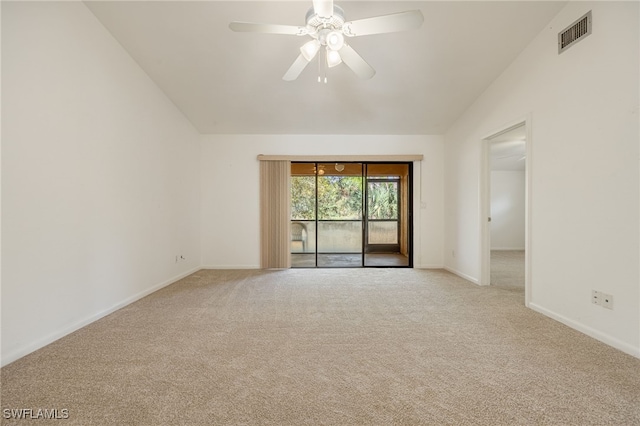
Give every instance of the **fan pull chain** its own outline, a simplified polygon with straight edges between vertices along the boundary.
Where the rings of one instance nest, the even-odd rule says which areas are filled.
[[[324,82],[326,85],[327,81],[327,57],[326,50],[324,49],[322,49],[323,53],[322,54],[322,66],[324,78]]]
[[[322,83],[323,82],[326,84],[328,81],[326,70],[327,70],[326,59],[326,52],[324,49],[320,49],[320,50],[318,54],[318,83]]]

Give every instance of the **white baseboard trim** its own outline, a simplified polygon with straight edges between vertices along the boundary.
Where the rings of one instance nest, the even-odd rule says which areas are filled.
[[[185,277],[194,273],[201,269],[199,266],[158,284],[129,297],[105,310],[98,312],[76,322],[62,329],[52,333],[10,353],[2,358],[0,365],[3,367],[51,343],[116,311],[148,295],[176,282]]]
[[[525,251],[525,247],[492,247],[491,250],[494,251]]]
[[[600,331],[594,329],[590,327],[547,309],[530,301],[529,308],[548,317],[568,326],[584,334],[635,357],[640,359],[640,347],[635,347]]]
[[[414,264],[413,268],[416,269],[444,269],[444,266],[441,264]]]
[[[223,270],[231,270],[238,269],[236,270],[255,269],[261,269],[259,265],[205,265],[200,268],[201,269],[216,270],[216,269]]]
[[[479,280],[475,278],[461,272],[449,267],[445,266],[444,268],[445,270],[454,274],[477,285],[481,285],[480,284]]]

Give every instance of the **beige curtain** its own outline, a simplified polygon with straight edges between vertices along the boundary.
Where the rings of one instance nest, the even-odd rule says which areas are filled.
[[[274,268],[290,268],[291,264],[290,243],[290,173],[291,163],[287,160],[279,160],[277,161],[260,161],[260,194],[261,216],[261,268],[265,269]]]

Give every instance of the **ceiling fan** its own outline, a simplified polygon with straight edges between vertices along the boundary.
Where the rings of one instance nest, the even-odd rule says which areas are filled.
[[[311,40],[304,44],[300,49],[300,54],[285,74],[282,80],[289,81],[295,80],[315,57],[319,55],[319,82],[323,80],[321,76],[324,72],[324,82],[327,83],[326,68],[331,68],[343,62],[359,77],[363,79],[371,79],[375,74],[375,70],[346,42],[346,38],[375,34],[388,33],[416,29],[422,25],[424,18],[420,10],[414,10],[380,16],[352,21],[345,21],[344,11],[331,0],[313,0],[313,5],[306,14],[305,26],[300,26],[239,22],[235,21],[230,23],[230,29],[237,32],[249,32],[305,36],[310,36]]]

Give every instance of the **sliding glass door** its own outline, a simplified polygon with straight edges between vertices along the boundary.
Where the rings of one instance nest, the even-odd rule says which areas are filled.
[[[410,266],[411,262],[408,243],[409,216],[409,164],[379,164],[375,163],[366,165],[366,178],[365,247],[364,266]]]
[[[317,242],[318,246],[317,267],[362,267],[362,259],[363,237],[362,233],[363,221],[363,165],[359,163],[318,163],[317,188]]]
[[[411,163],[291,163],[291,241],[292,267],[360,267],[365,266],[412,267],[410,247],[410,173]]]
[[[315,163],[291,163],[291,257],[292,267],[316,267],[317,260],[316,255],[316,232],[317,184]]]

